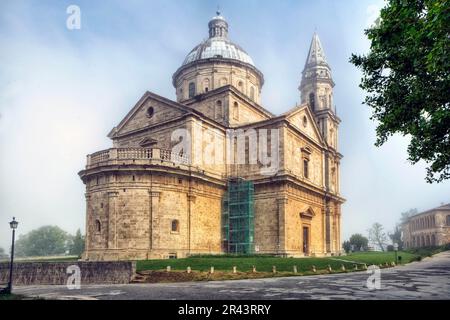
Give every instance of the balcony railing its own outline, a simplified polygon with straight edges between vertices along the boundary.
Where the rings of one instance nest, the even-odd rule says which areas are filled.
[[[189,165],[190,162],[187,155],[176,154],[168,150],[153,148],[154,149],[144,148],[111,148],[111,149],[100,151],[87,156],[87,169],[108,164],[113,164],[121,160],[159,160],[163,162],[171,162],[176,164]]]

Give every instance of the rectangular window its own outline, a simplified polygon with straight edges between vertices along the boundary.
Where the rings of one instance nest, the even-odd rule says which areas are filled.
[[[306,159],[303,160],[303,165],[304,177],[308,179],[309,179],[309,161]]]

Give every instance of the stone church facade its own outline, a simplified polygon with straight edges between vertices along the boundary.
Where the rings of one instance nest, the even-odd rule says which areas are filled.
[[[229,40],[227,21],[218,13],[209,23],[209,38],[194,48],[187,56],[183,64],[173,75],[173,84],[176,90],[176,102],[147,91],[120,123],[107,136],[112,140],[113,148],[88,155],[86,167],[79,174],[86,186],[86,248],[83,257],[88,260],[109,260],[177,258],[198,254],[221,254],[228,251],[224,245],[223,222],[224,199],[231,181],[238,178],[251,183],[251,223],[252,233],[248,240],[254,253],[273,254],[284,256],[319,256],[340,254],[341,248],[341,206],[344,201],[339,190],[341,155],[338,150],[338,130],[340,122],[333,104],[333,82],[330,69],[318,36],[314,34],[300,83],[301,104],[280,115],[274,115],[261,105],[261,91],[265,77],[255,66],[250,56],[240,47]],[[269,174],[261,168],[265,165],[251,157],[252,143],[263,141],[261,136],[255,140],[249,133],[267,131],[268,152],[277,170]],[[243,133],[243,150],[226,147],[230,131]],[[173,151],[183,138],[187,142],[181,150]],[[215,161],[205,161],[205,154],[210,154]],[[243,159],[244,163],[235,160]]]

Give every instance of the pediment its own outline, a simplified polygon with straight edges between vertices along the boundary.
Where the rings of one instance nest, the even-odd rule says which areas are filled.
[[[306,219],[310,220],[316,215],[312,207],[310,206],[304,206],[300,211],[300,216],[302,219]]]
[[[156,145],[158,141],[154,139],[150,138],[144,138],[143,140],[139,142],[139,144],[140,146],[145,148],[146,147],[150,147]]]
[[[312,114],[309,108],[305,104],[292,110],[285,115],[288,121],[296,128],[316,142],[321,143],[322,141],[322,137],[318,128],[315,117]]]
[[[119,125],[112,130],[108,136],[111,138],[125,134],[134,131],[179,117],[191,111],[191,108],[149,92],[146,92],[143,96],[129,112],[119,124]]]

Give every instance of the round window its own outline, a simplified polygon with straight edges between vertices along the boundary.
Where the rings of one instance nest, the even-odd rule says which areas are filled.
[[[151,118],[154,114],[154,109],[153,107],[149,107],[147,110],[147,117]]]

